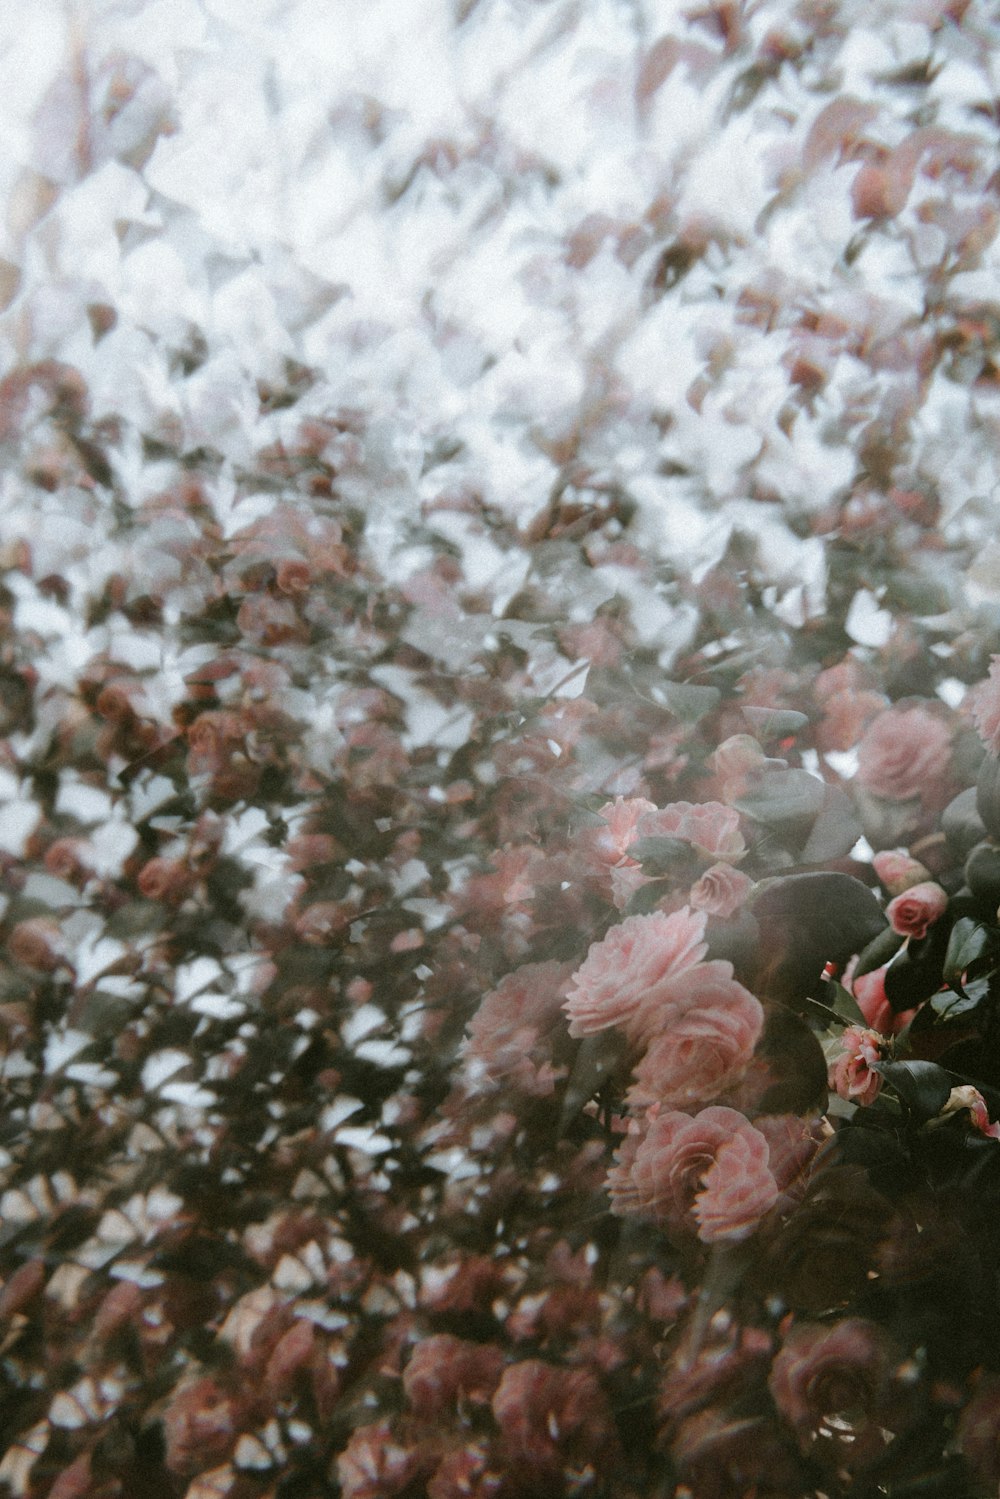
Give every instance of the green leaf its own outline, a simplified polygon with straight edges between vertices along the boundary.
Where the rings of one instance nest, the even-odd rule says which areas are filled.
[[[854,977],[860,977],[881,967],[892,959],[901,947],[905,939],[888,926],[864,947],[859,956],[854,972]]]
[[[922,1060],[899,1061],[876,1063],[873,1070],[879,1072],[916,1117],[923,1121],[937,1116],[949,1098],[952,1086],[950,1074],[935,1063]]]
[[[966,983],[961,993],[953,989],[943,991],[931,997],[929,1005],[939,1021],[952,1020],[963,1015],[968,1015],[978,1007],[988,994],[991,975],[982,975]]]
[[[747,706],[742,709],[743,716],[750,726],[756,737],[763,739],[780,739],[796,734],[809,723],[808,715],[794,710]]]
[[[756,820],[771,826],[814,820],[823,808],[825,797],[825,783],[805,770],[791,769],[771,771],[765,774],[759,785],[742,797],[735,800],[735,808]]]
[[[637,860],[642,867],[644,873],[651,876],[664,875],[669,873],[681,862],[692,857],[691,845],[684,841],[667,836],[655,836],[640,839],[630,845],[628,849],[629,856]]]
[[[964,996],[962,980],[970,967],[983,953],[989,942],[989,933],[986,927],[969,917],[962,917],[953,925],[945,956],[942,976],[945,983],[959,995]]]
[[[868,1021],[850,992],[842,985],[834,981],[827,981],[824,985],[825,994],[829,997],[827,1001],[835,1012],[850,1025],[860,1024],[864,1027],[868,1027]]]
[[[662,694],[667,706],[676,717],[689,724],[695,723],[706,713],[717,707],[721,699],[721,692],[717,687],[684,683],[667,682],[662,685]]]

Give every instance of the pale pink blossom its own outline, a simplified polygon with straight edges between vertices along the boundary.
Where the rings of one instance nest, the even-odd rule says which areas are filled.
[[[689,899],[692,906],[696,909],[725,920],[734,917],[745,903],[753,883],[743,872],[726,863],[712,864],[691,888]]]
[[[593,1034],[612,1026],[622,1026],[633,1039],[641,1040],[658,1027],[655,1019],[672,1000],[677,1005],[677,981],[705,957],[705,914],[685,906],[669,914],[659,911],[631,917],[611,928],[602,941],[592,944],[582,965],[573,976],[572,985],[564,1007],[570,1021],[570,1034],[577,1037]]]
[[[700,853],[715,860],[737,862],[746,851],[740,827],[739,813],[733,808],[715,801],[694,804],[680,800],[657,811],[646,812],[638,821],[637,831],[639,838],[670,837],[688,843]]]
[[[830,1067],[829,1084],[843,1100],[866,1106],[874,1102],[881,1089],[883,1080],[881,1074],[873,1069],[883,1059],[886,1043],[884,1037],[874,1031],[854,1026],[846,1028],[841,1037],[843,1052]]]
[[[676,1227],[694,1228],[703,1243],[737,1242],[750,1236],[778,1199],[778,1186],[769,1166],[769,1147],[765,1136],[738,1111],[714,1105],[693,1116],[677,1111],[653,1113],[644,1129],[634,1124],[607,1181],[615,1214],[636,1211],[664,1220]]]
[[[656,812],[655,804],[642,797],[624,798],[620,796],[601,807],[599,814],[606,826],[590,833],[590,845],[601,861],[611,867],[627,856],[629,847],[636,840],[638,823],[643,815]]]
[[[892,929],[899,934],[917,939],[924,937],[929,927],[939,920],[947,909],[948,897],[943,888],[935,882],[927,881],[909,888],[891,901],[887,909],[887,915]]]
[[[930,879],[930,875],[925,866],[902,849],[877,851],[872,860],[874,871],[882,884],[892,897],[900,896],[912,887],[922,884]]]
[[[563,1006],[572,969],[570,965],[551,962],[524,965],[505,977],[497,987],[485,996],[469,1024],[463,1050],[469,1081],[478,1086],[495,1087],[504,1083],[530,1096],[541,1097],[552,1093],[557,1073],[553,1067],[549,1037],[561,1023]]]
[[[951,756],[951,734],[948,724],[935,712],[919,705],[909,708],[896,707],[887,710],[875,719],[860,742],[856,778],[859,785],[872,794],[891,801],[904,801],[919,797],[926,801],[931,799],[948,772]]]
[[[989,1138],[1000,1140],[1000,1121],[990,1122],[987,1104],[981,1093],[973,1085],[962,1085],[952,1089],[941,1113],[941,1118],[962,1111],[968,1111],[973,1127],[980,1133]]]
[[[744,794],[750,787],[758,782],[768,765],[768,759],[760,743],[752,735],[741,733],[729,737],[717,746],[711,757],[711,764],[718,779],[722,794],[728,798],[735,798]]]
[[[626,1101],[633,1107],[656,1103],[679,1109],[711,1101],[744,1074],[763,1028],[764,1012],[757,998],[724,971],[730,965],[717,962],[701,965],[690,973],[689,1007],[654,1037],[637,1067]],[[699,969],[718,970],[701,976]]]
[[[992,655],[987,679],[976,687],[971,695],[970,709],[973,722],[988,752],[995,757],[1000,755],[1000,655]]]

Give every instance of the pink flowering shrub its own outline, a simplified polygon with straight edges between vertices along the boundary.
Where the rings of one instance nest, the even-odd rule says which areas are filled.
[[[308,66],[302,5],[273,20],[186,25],[185,7],[93,6],[69,29],[55,0],[36,0],[21,29],[32,67],[12,92],[12,193],[0,263],[5,360],[0,382],[0,1049],[4,1094],[0,1168],[0,1491],[14,1499],[385,1499],[841,1499],[994,1493],[997,1480],[1000,1148],[1000,671],[995,514],[1000,327],[988,284],[998,226],[989,6],[929,0],[890,20],[835,1],[682,7],[568,6],[418,3],[372,39],[362,69]]]

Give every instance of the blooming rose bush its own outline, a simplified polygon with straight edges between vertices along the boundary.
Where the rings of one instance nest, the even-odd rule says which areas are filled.
[[[0,664],[1,1490],[15,1499],[284,1499],[338,1492],[350,1499],[589,1499],[977,1495],[996,1488],[1000,1162],[1000,682],[996,524],[996,113],[988,5],[699,7],[510,4],[371,6],[285,6],[279,24],[189,3],[76,7],[38,0],[18,17],[3,111],[12,197],[0,249]]]

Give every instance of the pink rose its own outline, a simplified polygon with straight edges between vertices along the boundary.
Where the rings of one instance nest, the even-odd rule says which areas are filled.
[[[694,908],[721,919],[730,919],[743,907],[753,883],[745,874],[726,863],[716,863],[706,870],[690,891],[690,903]]]
[[[892,929],[899,934],[917,939],[924,937],[929,927],[939,920],[947,909],[948,897],[943,888],[934,881],[926,881],[909,888],[891,901],[887,909],[887,915]]]
[[[7,950],[11,959],[20,964],[45,972],[53,972],[64,959],[65,949],[60,925],[55,918],[39,916],[25,919],[15,925],[8,939]]]
[[[739,813],[734,809],[713,800],[698,804],[681,801],[644,814],[638,821],[637,832],[639,838],[670,837],[689,843],[699,852],[715,860],[737,862],[745,852],[745,844],[740,830]]]
[[[607,826],[590,833],[591,845],[601,861],[609,866],[614,866],[627,855],[629,845],[636,840],[638,823],[642,816],[656,811],[655,804],[641,797],[625,798],[619,796],[612,802],[606,803],[600,810],[599,815]]]
[[[886,1389],[894,1362],[879,1327],[860,1318],[846,1318],[832,1326],[805,1324],[793,1328],[773,1363],[769,1380],[771,1392],[779,1411],[796,1433],[803,1451],[808,1452],[821,1428],[826,1436],[839,1433],[844,1452],[863,1460],[883,1448],[879,1427],[888,1420],[885,1404]],[[839,1418],[835,1427],[828,1422],[831,1417]]]
[[[926,867],[902,849],[877,851],[872,861],[875,872],[882,884],[892,897],[900,895],[912,887],[930,879],[930,874]]]
[[[741,733],[729,737],[716,747],[711,758],[711,764],[719,781],[723,794],[727,797],[733,798],[743,795],[750,787],[759,781],[769,762],[759,741],[749,734]]]
[[[972,1085],[962,1085],[953,1088],[941,1112],[942,1117],[965,1110],[969,1112],[973,1127],[986,1137],[1000,1140],[1000,1121],[991,1123],[986,1102],[980,1092]]]
[[[613,1421],[607,1399],[593,1373],[584,1368],[567,1369],[534,1358],[509,1365],[504,1373],[492,1401],[492,1409],[513,1466],[528,1468],[536,1484],[540,1473],[550,1476],[561,1475],[569,1465],[581,1467],[607,1453],[615,1444]]]
[[[764,1012],[757,998],[723,971],[731,965],[719,962],[700,965],[691,972],[687,997],[691,1006],[656,1035],[636,1068],[627,1100],[632,1107],[658,1102],[676,1109],[711,1101],[742,1076],[752,1056],[764,1024]],[[700,974],[699,969],[718,971]]]
[[[987,680],[976,687],[971,700],[971,715],[976,728],[987,750],[995,757],[1000,755],[1000,655],[992,655]]]
[[[947,773],[951,755],[951,733],[947,724],[934,712],[927,708],[917,706],[905,709],[897,707],[886,710],[875,719],[860,742],[856,777],[859,784],[872,794],[893,801],[903,801],[918,797],[927,800]]]
[[[609,1172],[608,1185],[615,1214],[635,1210],[665,1220],[678,1227],[694,1227],[703,1243],[734,1242],[747,1238],[778,1199],[778,1186],[768,1165],[769,1149],[766,1138],[736,1110],[714,1105],[693,1116],[673,1111],[652,1116],[644,1133],[635,1127],[618,1156],[619,1163]]]
[[[449,1334],[436,1334],[422,1339],[415,1347],[402,1376],[403,1388],[412,1411],[420,1417],[439,1419],[454,1411],[460,1400],[481,1404],[489,1403],[500,1379],[504,1363],[502,1351],[495,1345],[470,1342]]]
[[[829,1084],[842,1099],[864,1106],[873,1103],[881,1089],[883,1076],[872,1068],[883,1059],[885,1039],[874,1031],[854,1026],[845,1029],[841,1038],[843,1053],[830,1068]]]
[[[495,1087],[503,1082],[531,1096],[542,1097],[552,1093],[556,1075],[552,1062],[550,1037],[562,1020],[562,1011],[572,967],[552,961],[524,965],[505,977],[496,989],[487,994],[469,1023],[463,1050],[470,1082]]]
[[[780,1193],[779,1206],[788,1209],[803,1197],[808,1185],[812,1163],[823,1140],[829,1136],[831,1126],[820,1121],[805,1119],[793,1114],[759,1116],[754,1125],[764,1136],[769,1146],[769,1168],[774,1176]]]
[[[420,1466],[419,1454],[394,1440],[392,1428],[387,1420],[356,1427],[346,1446],[337,1458],[337,1474],[343,1499],[384,1499],[401,1491],[411,1482]]]
[[[621,1025],[634,1040],[640,1041],[658,1027],[656,1017],[672,995],[676,1004],[676,981],[702,960],[708,947],[704,940],[706,916],[686,906],[670,914],[659,911],[631,917],[611,928],[602,941],[591,945],[583,965],[575,972],[564,1008],[570,1020],[570,1035],[577,1037],[593,1034],[614,1025]]]

